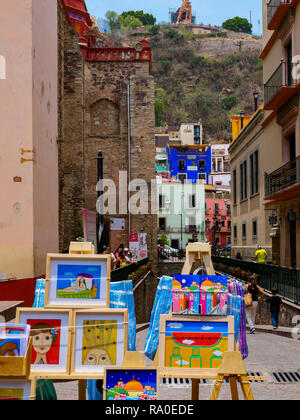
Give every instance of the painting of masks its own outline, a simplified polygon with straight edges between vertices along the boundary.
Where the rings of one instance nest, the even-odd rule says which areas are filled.
[[[104,366],[112,366],[116,365],[117,355],[117,321],[107,320],[97,320],[89,321],[87,320],[83,322],[82,363],[83,365]]]

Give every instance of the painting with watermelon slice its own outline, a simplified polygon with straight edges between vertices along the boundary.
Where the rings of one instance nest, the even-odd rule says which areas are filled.
[[[229,337],[229,329],[228,322],[219,322],[203,320],[199,321],[187,320],[185,321],[172,320],[166,321],[165,330],[165,368],[182,368],[199,369],[204,368],[209,369],[218,368],[223,360],[224,352],[229,351],[228,339]]]

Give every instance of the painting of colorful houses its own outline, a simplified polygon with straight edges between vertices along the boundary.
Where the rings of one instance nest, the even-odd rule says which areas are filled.
[[[227,276],[187,275],[174,275],[173,277],[172,296],[173,314],[188,315],[218,315],[222,316],[227,315],[228,282]]]
[[[105,386],[106,400],[157,400],[157,371],[153,369],[107,369],[105,373]]]

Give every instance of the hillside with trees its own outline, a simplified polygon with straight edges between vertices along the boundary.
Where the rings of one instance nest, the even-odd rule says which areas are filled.
[[[263,98],[262,79],[262,63],[259,58],[261,47],[261,39],[248,34],[222,30],[210,33],[195,35],[182,27],[176,27],[169,25],[153,25],[142,30],[122,31],[120,36],[115,34],[111,36],[115,44],[132,45],[144,38],[148,40],[153,50],[153,74],[156,86],[156,126],[177,125],[184,121],[196,122],[203,119],[205,142],[215,142],[221,140],[231,141],[231,123],[230,116],[238,114],[243,111],[247,114],[252,114],[254,110],[253,91],[259,91],[261,102]]]

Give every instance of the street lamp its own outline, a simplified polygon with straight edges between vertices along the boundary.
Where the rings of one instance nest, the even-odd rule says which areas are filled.
[[[255,91],[253,94],[254,97],[255,111],[256,112],[258,108],[258,102],[259,92]]]
[[[244,124],[244,120],[245,112],[243,111],[240,112],[241,124],[241,130],[243,130]]]

